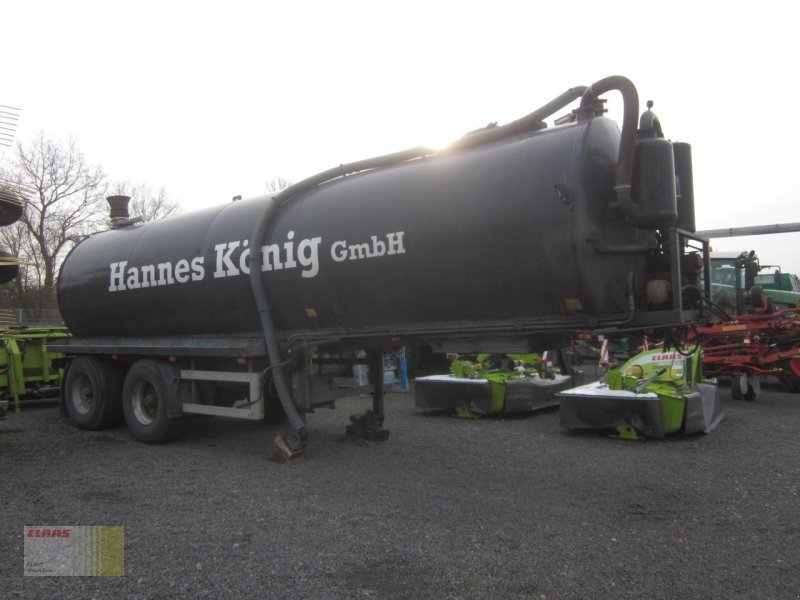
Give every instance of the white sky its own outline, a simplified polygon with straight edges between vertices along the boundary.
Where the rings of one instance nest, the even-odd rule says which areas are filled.
[[[0,103],[23,109],[16,139],[25,142],[41,130],[56,136],[74,135],[90,160],[103,166],[111,178],[162,185],[189,210],[263,193],[266,181],[277,174],[296,181],[337,164],[419,145],[441,146],[490,121],[508,122],[529,112],[566,89],[614,74],[626,75],[637,85],[642,105],[651,98],[667,137],[693,145],[697,226],[702,229],[800,221],[798,199],[800,120],[795,116],[800,80],[792,67],[799,55],[797,22],[783,2],[637,2],[437,1],[371,2],[168,1],[104,2],[27,0],[4,3],[0,39]],[[713,246],[719,250],[757,249],[763,263],[781,264],[785,271],[800,273],[800,233],[718,240]],[[617,95],[609,95],[609,104],[619,106]]]

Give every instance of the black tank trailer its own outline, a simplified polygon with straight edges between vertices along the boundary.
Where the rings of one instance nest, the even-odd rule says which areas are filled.
[[[284,458],[302,451],[306,434],[305,415],[313,408],[365,389],[335,389],[319,368],[320,362],[347,362],[355,348],[368,348],[373,408],[352,419],[347,432],[384,440],[382,352],[390,347],[428,345],[435,351],[525,352],[551,348],[578,332],[678,326],[697,320],[701,309],[699,283],[708,243],[695,236],[690,146],[667,141],[650,106],[639,119],[638,95],[631,81],[612,76],[587,87],[574,87],[520,120],[471,132],[443,152],[416,149],[333,168],[270,197],[254,198],[142,225],[127,216],[127,197],[110,197],[112,227],[77,244],[63,264],[58,285],[59,306],[73,337],[54,349],[68,354],[63,391],[63,409],[80,428],[95,429],[123,417],[136,438],[153,443],[174,438],[185,421],[178,417],[193,413],[260,419],[285,413],[293,428],[276,441]],[[622,128],[603,114],[606,93],[619,91],[625,107]],[[565,112],[551,128],[543,120]]]

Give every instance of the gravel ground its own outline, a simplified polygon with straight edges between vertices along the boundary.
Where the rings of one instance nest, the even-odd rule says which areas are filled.
[[[712,435],[625,443],[594,433],[567,433],[559,429],[557,412],[474,421],[417,412],[411,394],[390,394],[387,399],[389,442],[364,442],[343,436],[347,416],[369,406],[366,398],[341,401],[336,410],[321,410],[310,417],[311,438],[305,458],[283,466],[266,460],[277,425],[198,417],[184,438],[170,445],[150,446],[135,442],[123,427],[94,433],[79,431],[60,418],[55,405],[32,406],[1,424],[0,589],[4,598],[534,598],[800,598],[800,398],[772,388],[754,403],[731,401],[728,389],[722,389],[726,418]],[[23,577],[23,525],[124,525],[125,529],[125,577]]]

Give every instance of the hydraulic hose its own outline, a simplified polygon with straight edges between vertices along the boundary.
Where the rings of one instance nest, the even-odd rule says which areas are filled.
[[[635,220],[639,212],[639,208],[632,198],[632,183],[634,152],[637,133],[637,129],[639,106],[638,94],[634,85],[630,80],[622,76],[611,76],[592,84],[583,95],[581,102],[581,109],[589,109],[601,94],[615,90],[620,92],[623,98],[624,107],[620,146],[615,177],[614,191],[620,208],[631,220]]]

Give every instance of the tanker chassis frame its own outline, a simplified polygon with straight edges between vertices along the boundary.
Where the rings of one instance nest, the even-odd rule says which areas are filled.
[[[125,418],[136,439],[150,444],[171,441],[183,431],[185,423],[181,416],[203,415],[283,423],[286,417],[274,388],[264,338],[251,336],[236,337],[191,336],[156,338],[70,338],[55,346],[66,353],[64,379],[60,399],[62,415],[70,417],[79,428],[94,429],[122,423],[122,402],[95,401],[94,389],[110,395],[129,394],[133,400],[124,404],[125,410],[132,410],[135,418]],[[360,415],[352,415],[346,433],[370,440],[382,441],[388,438],[390,432],[382,427],[384,412],[383,349],[367,348],[365,358],[358,358],[349,352],[319,354],[317,347],[298,348],[297,344],[287,360],[276,368],[291,367],[290,388],[295,405],[302,418],[320,407],[333,407],[336,399],[370,393],[373,407]],[[340,379],[322,371],[326,365],[348,365],[365,364],[369,367],[369,385],[343,386]],[[276,437],[275,460],[298,457],[303,451],[304,441],[291,430]]]

